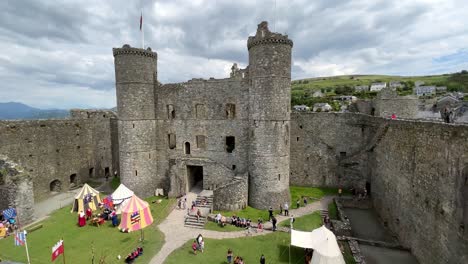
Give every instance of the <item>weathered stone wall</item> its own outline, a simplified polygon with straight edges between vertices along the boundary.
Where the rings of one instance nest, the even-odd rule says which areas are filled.
[[[163,85],[157,88],[156,96],[157,132],[158,175],[166,175],[168,181],[162,181],[158,187],[168,190],[174,195],[187,193],[187,166],[203,166],[203,187],[211,190],[214,186],[223,184],[237,174],[245,173],[248,168],[248,135],[247,131],[248,123],[248,89],[246,76],[241,75],[225,79],[211,79],[207,80],[195,79],[184,83]],[[229,153],[225,142],[228,136],[234,137],[235,145],[233,150]],[[173,149],[169,143],[169,134],[174,136]],[[191,147],[188,155],[186,149],[187,144]],[[234,105],[233,109],[229,109],[228,105]],[[228,115],[227,110],[233,110]]]
[[[0,155],[0,210],[3,210],[12,207],[16,209],[20,222],[23,225],[32,221],[34,213],[34,196],[32,179],[28,173],[22,168],[8,159],[4,156]]]
[[[463,169],[468,166],[468,126],[456,125],[450,125],[438,123],[401,121],[389,121],[389,127],[386,134],[375,148],[370,158],[372,178],[371,193],[375,208],[389,228],[398,235],[400,241],[403,245],[411,248],[413,253],[421,263],[468,263],[468,236],[467,227],[463,227],[463,204],[468,202],[468,196],[463,197],[463,189],[468,176],[463,175]]]
[[[109,125],[111,116],[96,115],[85,119],[41,120],[19,121],[0,121],[0,153],[6,155],[13,161],[19,164],[30,174],[33,181],[34,198],[38,201],[47,198],[51,195],[50,185],[55,179],[61,183],[61,191],[65,191],[77,184],[81,183],[92,177],[104,177],[105,168],[113,171],[110,134]],[[74,184],[70,181],[75,177]]]
[[[385,88],[379,92],[377,96],[373,101],[374,115],[379,117],[390,118],[394,114],[399,118],[405,118],[412,119],[416,118],[418,111],[419,99],[411,96],[398,96],[397,92],[392,90],[389,88]]]
[[[217,188],[213,192],[213,210],[221,210],[234,211],[243,209],[247,206],[248,200],[248,183],[247,174],[241,177],[237,177],[226,184]]]
[[[380,124],[367,115],[347,113],[328,113],[294,112],[291,116],[291,154],[290,185],[311,186],[341,187],[348,188],[363,186],[369,177],[368,173],[367,156],[367,148],[372,147],[373,141]]]

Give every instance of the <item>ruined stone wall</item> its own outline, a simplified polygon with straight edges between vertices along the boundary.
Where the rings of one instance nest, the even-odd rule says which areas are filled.
[[[375,135],[380,123],[371,121],[372,117],[360,114],[344,113],[328,113],[294,112],[291,116],[291,154],[290,185],[311,186],[342,187],[347,188],[363,186],[368,178],[367,155],[367,148],[373,144],[371,140]]]
[[[411,248],[413,253],[421,263],[468,263],[468,237],[467,226],[463,227],[463,199],[468,204],[468,196],[463,197],[463,188],[468,176],[463,174],[463,169],[468,166],[468,126],[443,124],[439,123],[399,121],[389,121],[388,131],[377,146],[369,160],[372,170],[371,192],[374,205],[386,225],[396,234],[403,245]]]
[[[34,213],[34,200],[33,185],[31,177],[25,170],[10,160],[4,155],[0,155],[0,210],[3,210],[12,207],[16,209],[20,223],[23,225],[32,221]]]
[[[248,123],[248,89],[246,76],[240,75],[226,79],[212,79],[206,80],[194,79],[185,83],[163,85],[157,88],[156,95],[157,131],[158,175],[167,179],[159,185],[176,196],[186,192],[187,172],[186,165],[203,166],[203,188],[212,189],[230,180],[237,174],[245,173],[248,168],[248,135],[247,131]],[[234,149],[229,153],[225,141],[228,136],[234,137]],[[174,138],[171,147],[168,140],[171,134]],[[190,154],[186,154],[187,143],[190,147]]]
[[[61,183],[61,191],[66,191],[74,185],[84,182],[91,177],[103,177],[106,166],[112,172],[112,158],[109,125],[110,117],[102,117],[98,118],[53,120],[7,121],[0,121],[0,154],[8,155],[11,160],[21,165],[32,178],[35,200],[39,201],[49,197],[51,193],[51,184],[55,179]],[[74,176],[74,184],[70,182]]]
[[[415,119],[417,115],[418,111],[418,100],[410,98],[395,98],[393,99],[375,99],[373,103],[375,110],[375,116],[390,118],[394,112],[398,119],[399,118]]]

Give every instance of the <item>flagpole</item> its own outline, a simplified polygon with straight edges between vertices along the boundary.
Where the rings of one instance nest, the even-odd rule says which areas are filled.
[[[28,250],[28,246],[27,242],[26,231],[22,231],[24,232],[25,239],[24,240],[25,242],[25,246],[27,258],[28,264],[30,264],[30,258]]]
[[[62,237],[62,241],[63,253],[63,264],[65,264],[65,251],[63,239]]]

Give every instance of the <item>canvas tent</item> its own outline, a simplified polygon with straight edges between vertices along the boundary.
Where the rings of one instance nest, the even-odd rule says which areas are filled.
[[[345,264],[345,262],[335,236],[333,233],[324,226],[316,229],[311,232],[306,232],[294,230],[291,230],[291,245],[303,248],[310,248],[314,250],[314,251],[311,263],[314,264]]]
[[[118,214],[122,213],[121,212],[121,209],[127,204],[130,199],[134,194],[134,192],[127,188],[124,184],[120,184],[116,190],[112,193],[112,200]]]
[[[98,208],[98,204],[101,203],[101,198],[100,200],[99,192],[91,187],[87,184],[85,183],[83,187],[81,189],[77,194],[74,201],[72,211],[76,212],[85,211],[89,208],[94,211]]]

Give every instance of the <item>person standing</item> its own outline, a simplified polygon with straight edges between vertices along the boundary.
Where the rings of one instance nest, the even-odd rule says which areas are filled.
[[[307,197],[304,196],[303,200],[304,204],[304,206],[306,206],[308,202]]]
[[[272,227],[273,225],[272,230],[272,231],[276,231],[276,226],[277,220],[273,215],[272,220]]]
[[[341,199],[342,193],[342,188],[339,188],[338,190],[338,194]]]
[[[232,257],[233,253],[232,255],[232,250],[229,248],[227,252],[227,263],[230,264],[232,261]]]
[[[300,200],[299,198],[296,202],[297,208],[301,207],[300,206]]]
[[[262,254],[260,258],[260,264],[265,264],[266,262],[265,263],[266,259],[265,261],[265,256]]]
[[[289,207],[287,201],[284,205],[284,215],[287,216],[289,215]]]
[[[290,228],[293,229],[293,224],[295,221],[295,219],[293,215],[291,215],[290,220]]]
[[[279,214],[281,215],[283,210],[281,203],[279,206],[280,210]]]
[[[192,249],[194,254],[197,255],[197,251],[196,253],[197,249],[197,243],[195,240],[192,244]]]
[[[269,219],[270,221],[273,217],[273,210],[271,206],[270,206],[268,211],[269,213]]]

